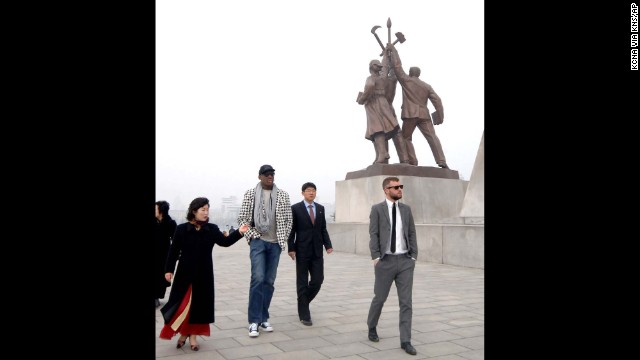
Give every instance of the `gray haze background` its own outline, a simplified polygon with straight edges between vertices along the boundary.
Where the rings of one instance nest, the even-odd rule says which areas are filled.
[[[275,184],[289,192],[292,203],[302,200],[300,186],[310,180],[318,186],[317,202],[335,204],[335,182],[345,179],[346,172],[367,168],[373,161],[375,152],[372,143],[364,138],[366,119],[364,107],[355,101],[358,92],[363,90],[370,59],[380,59],[381,50],[370,30],[375,25],[383,26],[377,32],[383,42],[387,42],[387,19],[392,18],[391,36],[402,31],[407,41],[396,45],[406,70],[412,65],[422,68],[421,79],[432,85],[442,99],[445,112],[444,124],[435,127],[449,165],[468,181],[484,128],[484,1],[396,0],[392,1],[362,0],[312,2],[302,1],[254,1],[156,0],[156,200],[169,200],[172,210],[185,209],[193,198],[206,195],[212,202],[212,208],[219,207],[221,197],[236,196],[240,201],[245,191],[258,183],[257,171],[263,163],[276,168]],[[413,138],[420,166],[436,166],[430,148],[417,128]],[[399,115],[402,99],[401,88],[398,83],[394,106]],[[390,141],[391,163],[398,163],[398,157]]]

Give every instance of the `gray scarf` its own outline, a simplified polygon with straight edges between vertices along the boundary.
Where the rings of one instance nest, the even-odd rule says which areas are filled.
[[[261,183],[258,183],[255,190],[254,205],[254,224],[256,229],[262,234],[266,234],[274,222],[276,201],[277,197],[277,188],[274,182],[271,192],[271,197],[267,199],[262,198],[263,191]]]

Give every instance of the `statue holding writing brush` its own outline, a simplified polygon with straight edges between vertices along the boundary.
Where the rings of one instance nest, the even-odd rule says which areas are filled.
[[[359,93],[356,101],[365,107],[367,123],[365,138],[373,142],[376,156],[373,164],[389,164],[388,140],[392,139],[401,163],[410,163],[405,142],[392,104],[395,94],[397,79],[393,70],[393,64],[390,64],[390,53],[385,48],[375,32],[381,26],[374,26],[371,31],[376,38],[382,49],[382,62],[376,59],[369,61],[369,71],[371,75],[366,79],[364,90]],[[389,18],[387,25],[390,34],[391,23]]]

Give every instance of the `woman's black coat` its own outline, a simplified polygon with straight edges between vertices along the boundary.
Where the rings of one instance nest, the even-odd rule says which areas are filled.
[[[229,247],[243,237],[237,230],[225,237],[216,224],[210,223],[204,224],[198,232],[194,225],[188,222],[178,225],[177,227],[167,260],[166,271],[174,274],[170,295],[168,300],[161,310],[165,324],[169,324],[176,312],[190,285],[192,285],[191,309],[189,323],[194,324],[214,323],[214,278],[212,252],[214,244],[221,246]],[[174,273],[176,262],[178,262],[177,268]]]
[[[165,297],[166,289],[170,284],[165,278],[166,261],[171,243],[171,240],[175,232],[177,226],[176,221],[172,219],[169,215],[165,215],[160,223],[156,217],[154,252],[155,250],[154,273],[154,299],[161,299]]]

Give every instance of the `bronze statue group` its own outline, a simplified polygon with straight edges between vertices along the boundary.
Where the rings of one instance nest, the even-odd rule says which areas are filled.
[[[364,90],[358,94],[357,102],[365,107],[367,122],[365,138],[373,143],[376,155],[373,164],[389,164],[388,140],[392,139],[401,164],[418,166],[418,162],[412,139],[412,135],[416,126],[426,139],[430,147],[437,165],[442,168],[448,169],[444,153],[439,139],[436,134],[434,125],[442,124],[444,119],[444,113],[442,101],[431,85],[423,81],[419,78],[421,71],[419,67],[411,67],[408,74],[403,70],[401,61],[394,43],[389,42],[384,47],[375,33],[376,26],[372,31],[383,50],[383,58],[382,62],[376,59],[370,61],[369,66],[370,76],[366,78]],[[401,128],[392,104],[395,97],[396,87],[398,81],[402,88],[402,104],[401,117],[403,123]],[[431,115],[427,106],[429,100],[436,109]],[[395,35],[404,42],[404,36],[400,33]]]

